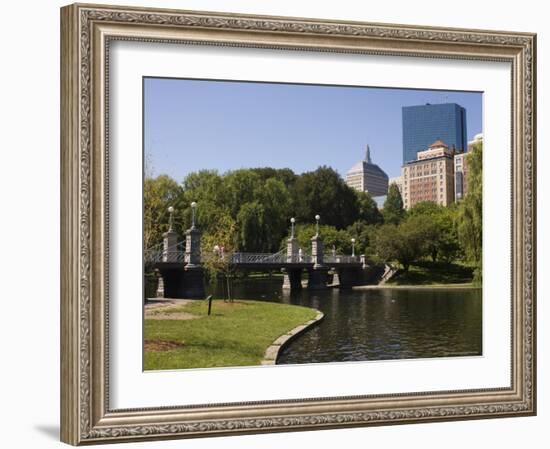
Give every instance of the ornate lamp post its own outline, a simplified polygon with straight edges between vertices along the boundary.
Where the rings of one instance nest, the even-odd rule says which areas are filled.
[[[169,213],[169,228],[167,232],[163,233],[163,245],[162,262],[176,262],[178,257],[177,246],[178,237],[177,233],[173,230],[174,220],[173,216],[175,209],[171,206],[167,209]]]
[[[297,262],[299,248],[298,247],[298,242],[295,236],[295,224],[296,220],[293,216],[291,219],[290,217],[291,229],[291,235],[287,240],[286,259],[287,263],[293,263]],[[287,275],[284,276],[288,277]]]
[[[192,212],[192,224],[191,228],[193,229],[195,228],[195,224],[196,210],[197,204],[194,200],[191,204]]]
[[[315,215],[316,225],[316,235],[311,238],[311,253],[313,265],[312,269],[309,270],[308,283],[308,289],[323,289],[327,287],[328,267],[324,265],[323,250],[323,243],[319,227],[320,215]]]
[[[199,230],[196,226],[196,210],[197,204],[194,200],[190,205],[192,212],[192,218],[191,227],[185,232],[185,252],[184,259],[185,263],[184,270],[184,293],[191,298],[204,298],[205,294],[204,285],[204,275],[201,258],[201,234]]]
[[[169,218],[169,228],[168,232],[172,232],[173,230],[173,219],[174,207],[170,206],[169,208],[168,206]]]
[[[185,248],[185,254],[186,270],[195,269],[199,268],[201,263],[200,256],[201,250],[200,231],[196,227],[196,211],[197,203],[193,201],[190,205],[192,212],[192,220],[191,227],[186,231],[185,236],[186,241]]]
[[[319,227],[320,215],[316,214],[318,215],[315,215],[316,225],[316,236],[319,236]]]
[[[352,252],[351,256],[354,257],[355,257],[355,242],[356,242],[355,238],[353,238],[351,239],[352,247]]]

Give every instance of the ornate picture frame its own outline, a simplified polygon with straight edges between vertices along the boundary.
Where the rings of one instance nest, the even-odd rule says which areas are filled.
[[[113,442],[380,425],[534,415],[536,411],[536,114],[536,35],[527,33],[426,27],[233,14],[75,4],[61,8],[61,387],[61,440],[74,445]],[[108,222],[109,182],[108,59],[110,44],[117,40],[169,43],[196,43],[224,47],[276,49],[307,51],[509,62],[512,68],[512,106],[511,129],[512,165],[512,222],[511,387],[503,388],[281,400],[192,406],[116,410],[109,406],[109,253]]]

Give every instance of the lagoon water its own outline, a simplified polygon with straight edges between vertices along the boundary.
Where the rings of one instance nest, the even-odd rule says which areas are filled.
[[[326,318],[317,326],[298,337],[283,350],[277,362],[281,364],[377,360],[482,355],[482,289],[406,289],[354,290],[329,289],[322,291],[310,291],[306,289],[296,292],[281,291],[282,279],[250,279],[234,284],[234,298],[261,300],[307,306],[321,310]]]

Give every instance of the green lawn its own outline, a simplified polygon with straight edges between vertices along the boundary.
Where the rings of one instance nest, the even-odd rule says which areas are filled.
[[[387,283],[387,285],[430,285],[459,284],[472,283],[473,279],[473,268],[459,264],[454,264],[436,263],[425,261],[410,266],[408,273],[401,270],[391,279]]]
[[[298,306],[257,301],[237,300],[232,303],[226,303],[221,300],[215,300],[212,306],[212,314],[207,317],[207,301],[199,301],[187,304],[158,313],[181,315],[183,311],[199,317],[195,319],[145,319],[144,334],[146,341],[162,346],[162,350],[144,351],[144,370],[221,367],[232,366],[247,366],[260,364],[266,349],[275,339],[297,326],[314,318],[318,312],[314,309]]]

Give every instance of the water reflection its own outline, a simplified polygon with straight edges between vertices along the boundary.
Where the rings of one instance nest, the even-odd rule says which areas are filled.
[[[323,322],[294,341],[281,353],[278,363],[283,364],[347,361],[377,360],[450,356],[482,355],[482,312],[481,289],[415,290],[383,290],[351,291],[332,289],[321,291],[303,290],[299,292],[282,291],[280,280],[257,279],[236,284],[234,288],[235,297],[303,305],[321,310],[326,315]]]

